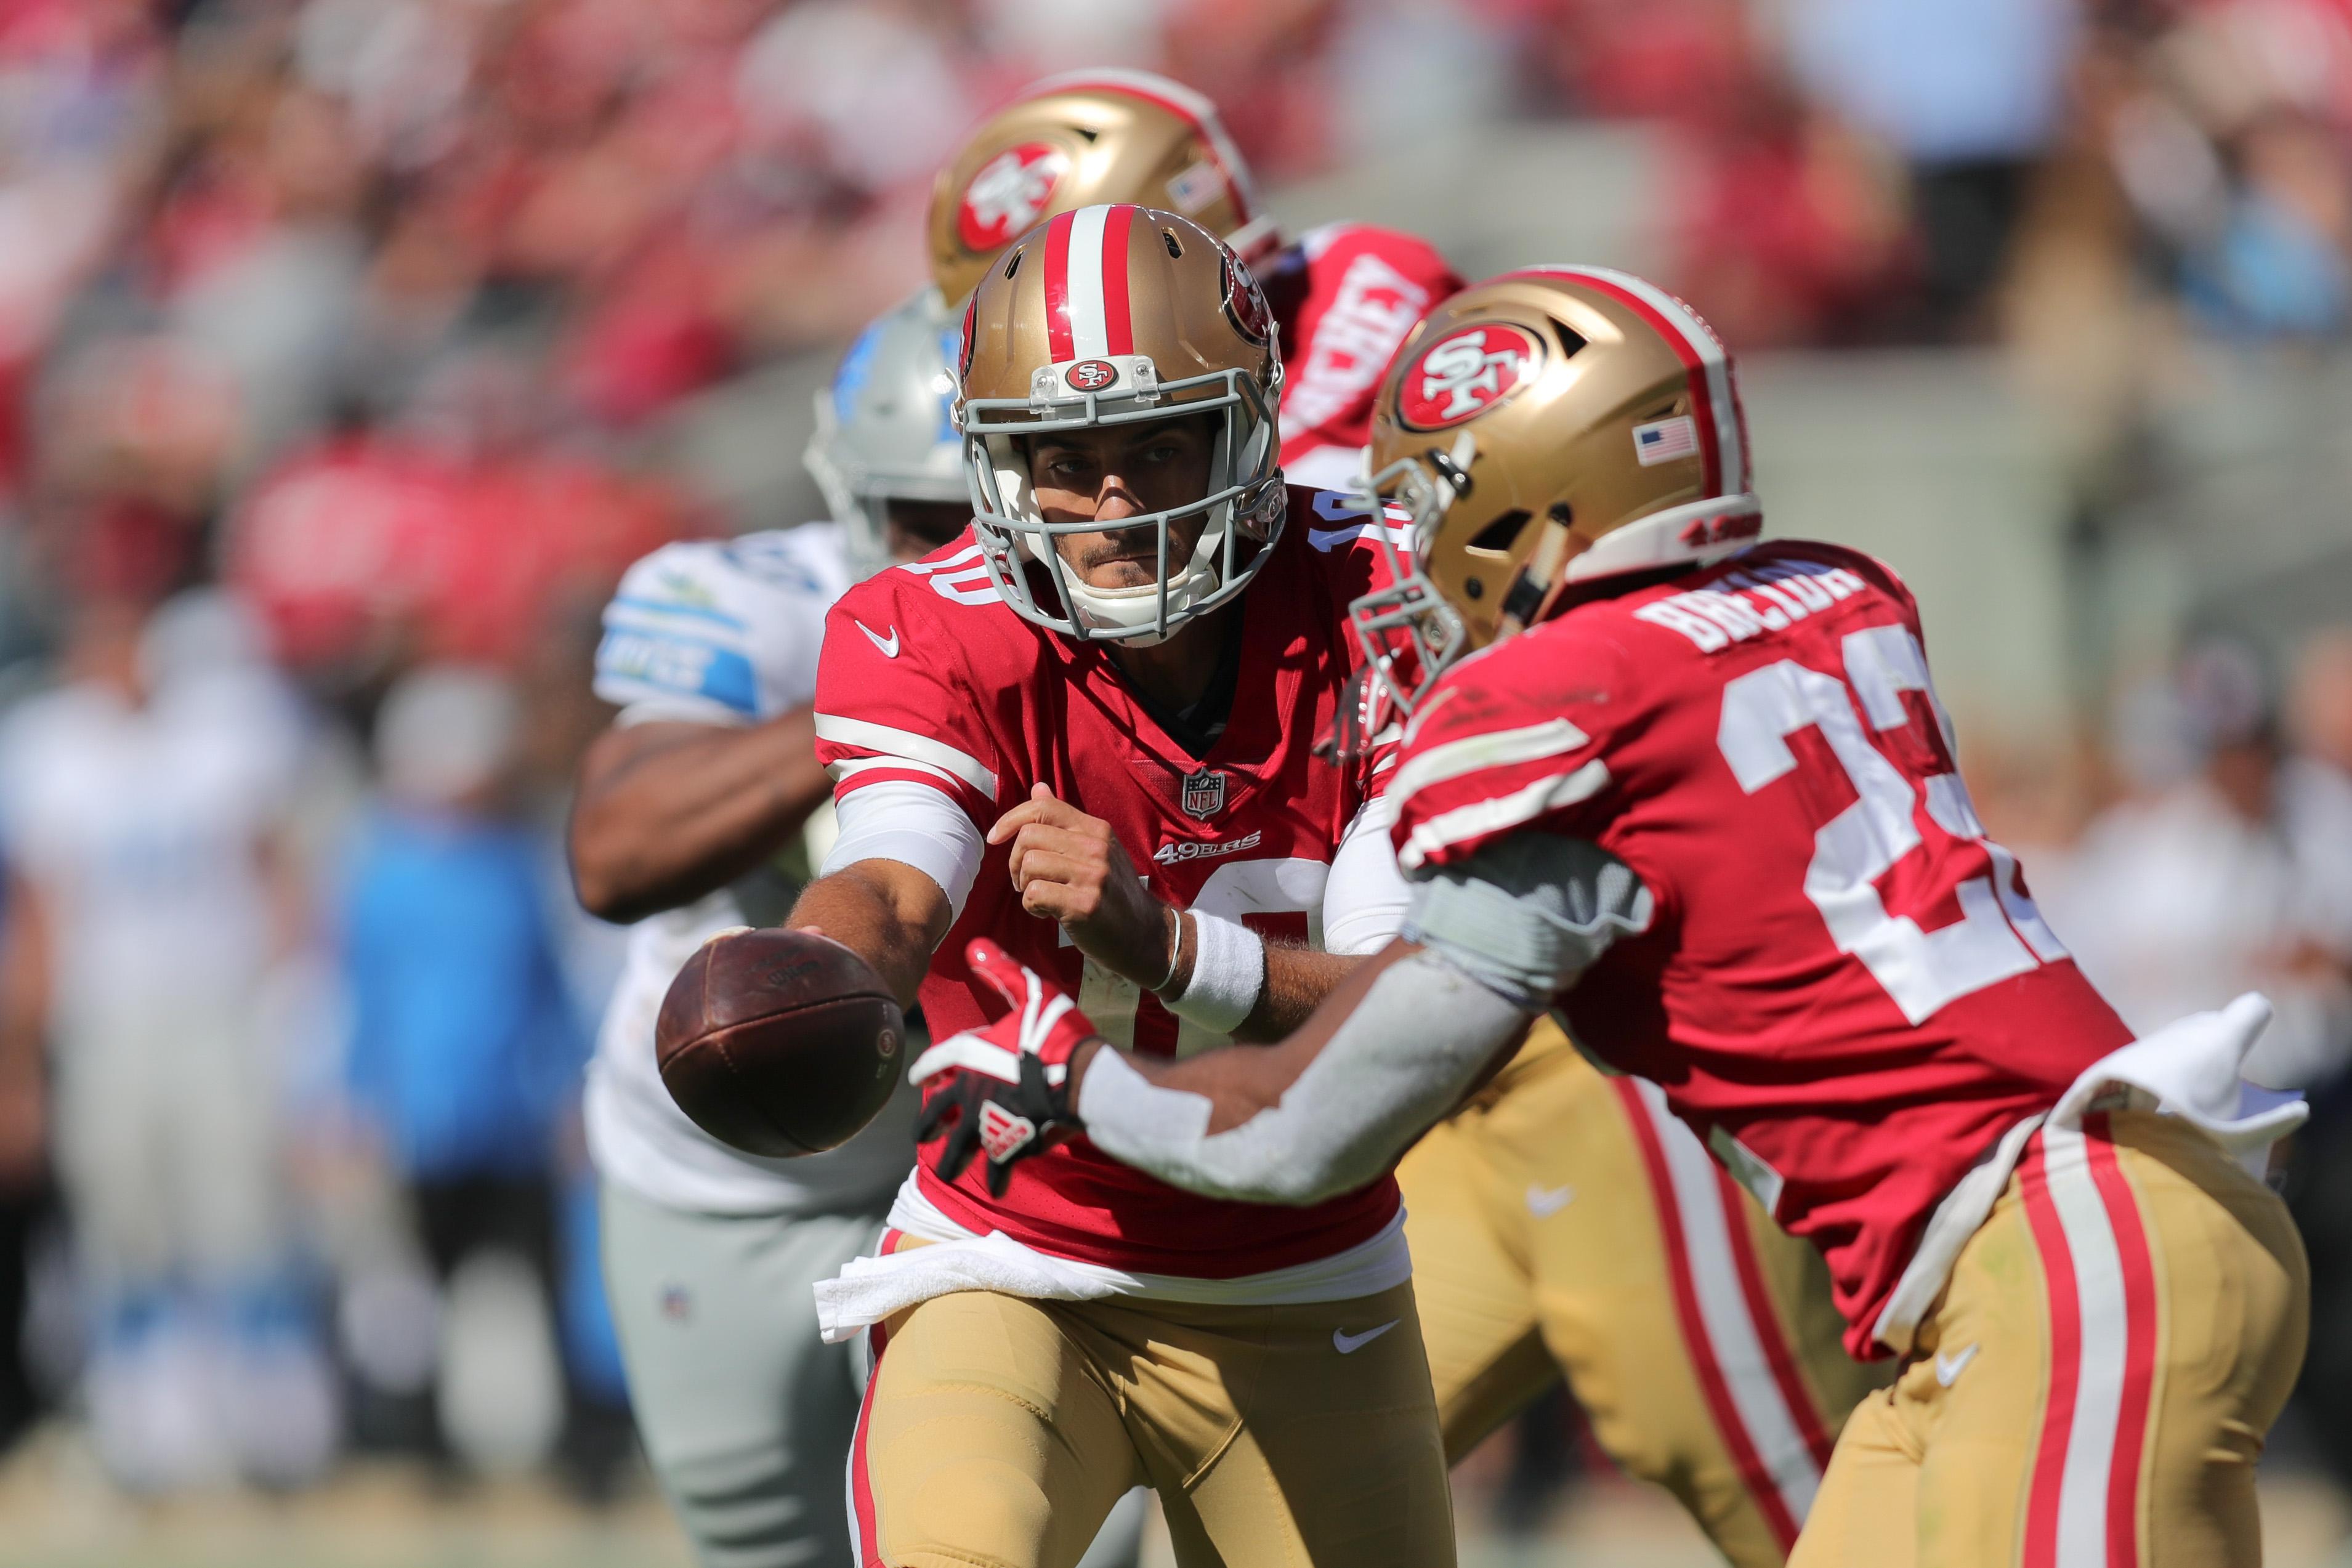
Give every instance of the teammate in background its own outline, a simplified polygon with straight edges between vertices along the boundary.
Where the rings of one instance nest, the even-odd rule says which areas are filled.
[[[1411,718],[1392,783],[1398,860],[1418,884],[1405,936],[1353,973],[1298,1034],[1270,1048],[1139,1063],[1095,1041],[1043,982],[1006,1022],[937,1045],[916,1070],[1013,1183],[1069,1135],[1192,1191],[1277,1203],[1316,1203],[1377,1173],[1550,1006],[1615,1067],[1644,1077],[1781,1222],[1823,1251],[1855,1352],[1906,1357],[1899,1380],[1848,1423],[1792,1563],[1826,1565],[2226,1565],[2260,1561],[2252,1463],[2298,1369],[2308,1324],[2306,1263],[2283,1204],[2240,1163],[2303,1118],[2300,1103],[2242,1085],[2237,1070],[2268,1012],[2255,996],[2134,1041],[2038,915],[2009,853],[1984,837],[1959,778],[1911,595],[1883,563],[1831,544],[1755,544],[1762,514],[1743,486],[1746,437],[1727,355],[1688,307],[1641,279],[1590,268],[1508,273],[1436,311],[1382,388],[1375,486],[1412,515],[1415,574],[1354,605],[1368,642],[1412,659],[1369,666]]]
[[[1092,205],[1129,203],[1177,212],[1219,236],[1252,268],[1277,321],[1286,378],[1281,399],[1281,468],[1293,486],[1338,489],[1356,485],[1379,376],[1422,312],[1460,288],[1461,280],[1428,242],[1393,230],[1351,221],[1324,225],[1286,244],[1272,216],[1260,209],[1251,175],[1207,98],[1168,78],[1142,71],[1093,69],[1038,80],[975,131],[935,183],[929,223],[931,270],[943,299],[958,309],[1013,239],[1052,217]]]
[[[1601,1076],[1546,1022],[1504,1078],[1423,1142],[1400,1168],[1419,1302],[1450,1458],[1457,1460],[1565,1373],[1601,1445],[1624,1469],[1669,1488],[1738,1568],[1780,1568],[1844,1415],[1877,1377],[1844,1353],[1820,1259],[1771,1226],[1753,1200],[1710,1171],[1703,1150],[1655,1100]],[[1081,72],[1037,82],[974,133],[936,182],[929,223],[932,275],[945,298],[960,302],[1030,225],[1095,202],[1137,202],[1179,210],[1223,237],[1258,275],[1280,330],[1282,468],[1291,484],[1335,490],[1359,484],[1380,375],[1425,309],[1458,290],[1460,281],[1424,241],[1366,224],[1334,223],[1285,246],[1209,101],[1177,82],[1144,72]],[[1368,953],[1393,932],[1368,926],[1330,951]],[[1313,527],[1360,525],[1329,493]],[[1549,1135],[1564,1121],[1585,1130],[1572,1141]]]
[[[960,416],[977,501],[974,539],[861,584],[832,613],[819,681],[815,734],[838,784],[839,839],[789,921],[852,946],[940,1030],[969,1026],[1002,1003],[962,957],[967,938],[985,931],[1087,998],[1123,1047],[1159,1058],[1290,1029],[1353,963],[1306,944],[1363,924],[1394,930],[1405,892],[1378,825],[1366,823],[1375,762],[1334,771],[1311,756],[1355,676],[1345,604],[1380,580],[1360,517],[1322,528],[1313,495],[1286,489],[1276,462],[1281,369],[1265,302],[1245,268],[1198,224],[1145,207],[1088,206],[1024,236],[982,281],[966,313]],[[899,1194],[881,1252],[818,1291],[829,1339],[872,1328],[876,1362],[848,1475],[860,1565],[1067,1568],[1113,1501],[1139,1481],[1160,1491],[1180,1563],[1442,1567],[1454,1560],[1450,1502],[1394,1184],[1379,1173],[1307,1209],[1278,1210],[1197,1199],[1072,1144],[1023,1167],[1011,1184],[916,1175]]]
[[[970,516],[947,402],[952,383],[942,341],[953,330],[927,293],[873,324],[851,349],[824,405],[809,459],[838,521],[719,541],[670,544],[632,567],[606,613],[594,689],[621,712],[583,762],[572,828],[572,868],[583,904],[606,919],[635,920],[625,970],[603,1028],[586,1093],[588,1142],[601,1179],[605,1271],[635,1413],[650,1460],[709,1568],[833,1567],[849,1557],[838,1468],[849,1444],[858,1397],[848,1355],[820,1342],[793,1302],[869,1245],[908,1162],[912,1100],[896,1105],[848,1146],[819,1157],[761,1161],[718,1144],[682,1114],[660,1081],[654,1058],[654,1019],[671,977],[712,931],[782,913],[807,871],[782,868],[801,854],[803,827],[829,798],[809,713],[824,612],[856,576],[960,532]]]

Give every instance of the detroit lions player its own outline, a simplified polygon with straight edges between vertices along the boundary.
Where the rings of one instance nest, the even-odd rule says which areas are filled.
[[[781,917],[804,868],[803,833],[831,795],[814,755],[810,704],[825,610],[856,577],[932,550],[968,521],[959,438],[945,416],[951,382],[943,340],[954,331],[929,289],[873,323],[850,350],[821,406],[808,460],[839,521],[666,546],[631,567],[605,614],[594,689],[621,710],[583,763],[570,843],[582,902],[605,919],[634,921],[625,971],[605,1019],[585,1099],[589,1145],[601,1178],[605,1273],[638,1422],[651,1461],[707,1568],[789,1568],[848,1561],[841,1475],[858,1399],[847,1351],[821,1343],[804,1310],[810,1287],[867,1247],[910,1161],[911,1097],[837,1152],[792,1162],[753,1160],[712,1141],[676,1109],[654,1064],[654,1017],[671,977],[704,939],[721,928]]]

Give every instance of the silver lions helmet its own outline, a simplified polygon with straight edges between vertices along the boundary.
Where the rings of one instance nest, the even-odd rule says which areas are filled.
[[[814,433],[804,455],[805,465],[845,532],[850,567],[862,578],[891,565],[888,508],[893,500],[969,507],[961,436],[951,420],[958,330],[932,288],[927,288],[869,324],[845,353],[830,387],[816,395]]]

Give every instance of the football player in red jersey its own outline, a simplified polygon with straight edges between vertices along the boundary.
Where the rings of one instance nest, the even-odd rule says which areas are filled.
[[[1378,760],[1333,770],[1311,753],[1354,685],[1348,602],[1386,581],[1367,519],[1285,488],[1276,461],[1281,367],[1265,303],[1246,268],[1206,230],[1181,216],[1129,205],[1065,213],[1016,242],[967,308],[959,410],[979,513],[970,540],[852,587],[829,615],[815,700],[819,755],[835,776],[841,836],[789,920],[855,947],[943,1033],[971,1026],[1002,1007],[1003,971],[967,963],[967,940],[986,933],[1090,1002],[1101,1029],[1155,1058],[1293,1029],[1352,963],[1308,943],[1366,923],[1394,930],[1405,895],[1380,821],[1365,817]],[[1216,1201],[1172,1188],[1076,1142],[1020,1166],[987,1163],[953,1182],[919,1171],[898,1196],[881,1253],[818,1289],[828,1339],[873,1327],[877,1361],[848,1466],[859,1563],[906,1568],[973,1562],[1069,1568],[1115,1500],[1139,1481],[1159,1489],[1184,1563],[1328,1562],[1418,1568],[1454,1561],[1449,1496],[1395,1185],[1381,1172],[1311,1206],[1281,1210]]]
[[[2307,1266],[2283,1204],[2242,1165],[2304,1115],[2300,1103],[2242,1084],[2237,1068],[2269,1013],[2257,996],[2134,1041],[2038,914],[2012,856],[1985,837],[1960,781],[1912,595],[1882,563],[1826,543],[1763,543],[1728,357],[1687,306],[1643,280],[1594,268],[1507,273],[1435,311],[1385,382],[1374,433],[1379,489],[1412,514],[1416,568],[1355,605],[1373,675],[1411,716],[1389,793],[1399,862],[1418,883],[1404,935],[1349,976],[1300,1031],[1275,1047],[1155,1064],[1101,1050],[1067,1010],[1027,1037],[997,1025],[938,1046],[917,1076],[998,1133],[989,1155],[1018,1160],[1082,1129],[1094,1148],[1193,1191],[1304,1204],[1365,1180],[1484,1074],[1539,1011],[1558,1006],[1580,1041],[1647,1085],[1785,1225],[1824,1254],[1855,1352],[1905,1357],[1898,1381],[1848,1422],[1791,1561],[1798,1564],[2163,1568],[2260,1561],[2252,1462],[2298,1369],[2308,1325]],[[1063,1001],[1038,982],[1029,1012]]]
[[[1320,226],[1287,244],[1257,199],[1251,174],[1207,98],[1171,79],[1140,70],[1088,70],[1038,80],[978,128],[935,183],[929,224],[932,276],[946,301],[959,307],[1013,237],[1055,216],[1092,205],[1130,203],[1181,213],[1224,239],[1257,277],[1276,321],[1286,376],[1281,400],[1281,466],[1293,485],[1337,489],[1355,485],[1380,374],[1423,311],[1462,287],[1460,279],[1426,240],[1378,226],[1347,221]]]
[[[1401,1168],[1418,1297],[1450,1458],[1457,1459],[1565,1372],[1600,1443],[1623,1469],[1671,1489],[1737,1568],[1780,1568],[1816,1485],[1836,1426],[1876,1376],[1843,1352],[1824,1269],[1810,1249],[1790,1241],[1735,1186],[1708,1179],[1704,1152],[1661,1107],[1604,1079],[1547,1023],[1503,1078],[1425,1141]],[[1181,83],[1144,72],[1092,70],[1036,82],[977,130],[936,182],[929,227],[933,278],[946,299],[961,300],[1028,226],[1094,203],[1134,202],[1183,212],[1226,239],[1259,277],[1277,324],[1285,376],[1279,408],[1285,478],[1305,488],[1356,485],[1381,374],[1425,310],[1460,289],[1460,280],[1425,241],[1370,224],[1332,223],[1285,245],[1210,102]],[[1317,527],[1360,523],[1326,494]],[[1587,1131],[1571,1142],[1544,1135],[1564,1120]],[[1366,929],[1370,946],[1392,933]]]

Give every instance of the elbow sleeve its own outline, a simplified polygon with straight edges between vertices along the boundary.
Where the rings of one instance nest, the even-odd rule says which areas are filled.
[[[864,859],[886,859],[910,866],[931,879],[948,898],[951,920],[961,916],[987,848],[981,830],[950,795],[926,784],[898,780],[874,783],[840,795],[836,805],[837,831],[819,872],[827,876]]]
[[[1528,833],[1436,872],[1417,885],[1403,934],[1532,1013],[1544,1010],[1608,950],[1620,935],[1648,931],[1655,913],[1652,891],[1624,862],[1590,841]]]

